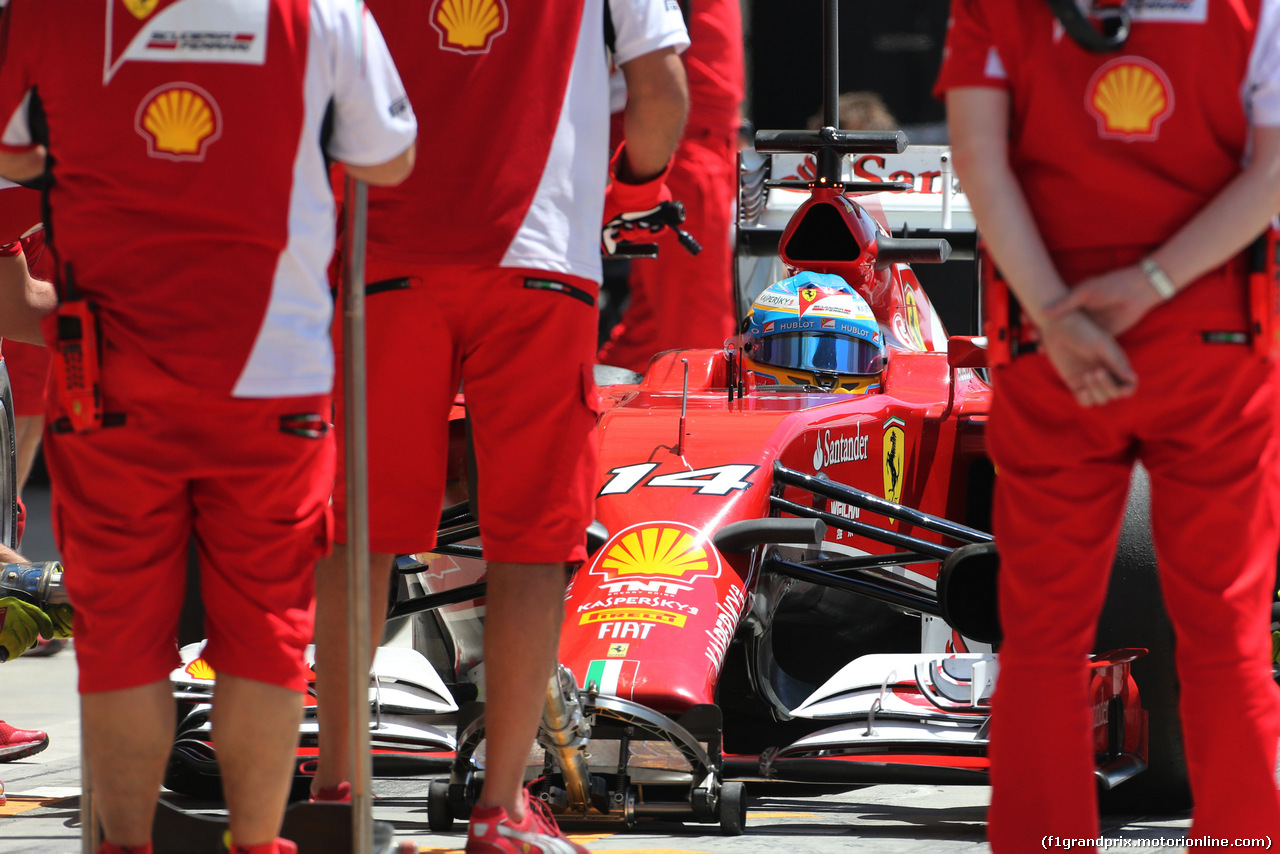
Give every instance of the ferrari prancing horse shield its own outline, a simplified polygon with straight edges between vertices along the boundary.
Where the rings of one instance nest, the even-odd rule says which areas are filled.
[[[895,417],[887,420],[884,424],[883,447],[884,473],[884,495],[887,500],[900,504],[904,475],[905,451],[905,421]]]

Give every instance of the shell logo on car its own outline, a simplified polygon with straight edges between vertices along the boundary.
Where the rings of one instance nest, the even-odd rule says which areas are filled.
[[[1172,86],[1164,72],[1155,64],[1139,57],[1126,56],[1116,59],[1104,65],[1096,72],[1087,89],[1086,105],[1098,120],[1100,137],[1130,141],[1150,141],[1158,138],[1160,124],[1173,112],[1174,100]]]
[[[440,33],[440,49],[465,54],[483,54],[490,50],[493,40],[506,31],[509,17],[504,0],[436,0],[430,18],[432,26]]]
[[[154,90],[143,99],[136,118],[136,130],[148,142],[148,156],[179,161],[202,161],[209,145],[221,136],[222,128],[221,114],[212,96],[200,87],[187,83],[174,83]]]
[[[713,550],[706,549],[697,538],[697,531],[689,526],[674,522],[662,522],[636,525],[620,534],[609,547],[603,558],[591,571],[612,580],[641,577],[660,578],[677,578],[687,582],[700,577],[719,577],[721,570],[719,558]]]
[[[202,658],[196,658],[184,669],[186,674],[194,679],[209,680],[214,680],[216,676],[214,669]]]

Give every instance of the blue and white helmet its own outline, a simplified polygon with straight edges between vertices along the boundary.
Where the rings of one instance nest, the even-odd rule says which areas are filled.
[[[878,383],[853,383],[847,390],[839,380],[843,377],[878,377],[886,365],[884,339],[876,319],[865,299],[838,275],[804,272],[769,286],[753,302],[743,343],[744,368],[782,384],[805,384],[859,392],[878,390]]]

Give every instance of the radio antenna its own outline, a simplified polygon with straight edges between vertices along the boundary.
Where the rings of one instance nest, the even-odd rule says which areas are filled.
[[[683,365],[683,386],[681,404],[681,413],[679,423],[679,434],[675,449],[675,453],[680,456],[683,456],[683,444],[685,436],[687,415],[688,387],[689,367],[687,358],[682,358],[681,361]]]
[[[823,31],[823,80],[824,128],[840,129],[839,115],[839,43],[838,0],[824,0]],[[839,184],[841,177],[842,154],[833,148],[823,147],[816,152],[817,176],[827,184]]]

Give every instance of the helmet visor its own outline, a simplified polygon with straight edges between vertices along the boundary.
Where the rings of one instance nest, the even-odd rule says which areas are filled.
[[[759,363],[800,370],[862,375],[877,374],[883,369],[884,363],[881,348],[862,339],[821,332],[796,332],[757,338],[751,358]]]

